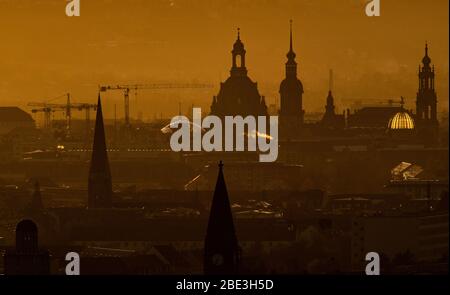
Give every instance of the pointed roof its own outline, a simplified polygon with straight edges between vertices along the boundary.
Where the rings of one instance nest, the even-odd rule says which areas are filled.
[[[105,136],[105,132],[103,118],[101,100],[99,93],[97,107],[95,127],[94,135],[93,148],[90,169],[90,173],[100,172],[110,174],[109,161],[108,161],[106,141]]]
[[[223,164],[220,160],[219,167],[219,171],[212,202],[206,236],[211,236],[220,237],[220,241],[229,242],[231,237],[233,243],[237,243],[237,242],[231,208],[229,201],[228,194],[223,173]]]
[[[291,19],[290,21],[290,48],[288,54],[287,52],[288,63],[291,62],[291,63],[293,62],[295,63],[296,54],[295,53],[293,50],[293,38],[292,25],[293,21]]]

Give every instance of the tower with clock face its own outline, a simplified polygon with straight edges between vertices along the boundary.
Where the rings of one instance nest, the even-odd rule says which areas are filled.
[[[240,258],[238,242],[236,237],[233,219],[230,205],[226,186],[223,174],[223,165],[220,161],[219,168],[219,172],[213,197],[205,240],[204,257],[204,274],[237,274],[239,263]]]

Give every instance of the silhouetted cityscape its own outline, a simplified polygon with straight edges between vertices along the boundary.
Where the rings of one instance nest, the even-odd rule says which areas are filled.
[[[284,76],[279,76],[279,92],[274,105],[260,92],[258,83],[250,77],[251,69],[247,61],[253,53],[247,46],[245,28],[228,28],[236,31],[235,42],[230,44],[231,55],[216,57],[231,61],[228,77],[218,85],[207,82],[169,83],[142,83],[103,84],[91,92],[97,97],[97,104],[73,102],[70,94],[59,97],[57,101],[31,102],[28,109],[16,106],[0,106],[0,274],[65,274],[67,252],[77,252],[81,257],[81,275],[135,274],[363,274],[367,263],[365,257],[368,252],[380,253],[382,274],[448,274],[448,112],[440,109],[440,97],[436,90],[435,76],[444,70],[433,65],[433,42],[423,43],[423,52],[407,65],[413,67],[420,63],[417,76],[408,78],[416,81],[415,108],[407,109],[408,98],[399,92],[396,98],[365,101],[357,105],[335,104],[340,95],[335,89],[334,75],[339,69],[329,69],[328,92],[323,92],[323,113],[310,112],[304,105],[310,88],[304,81],[301,54],[297,54],[296,46],[303,38],[295,31],[295,21],[286,19],[285,41],[283,45],[268,42],[266,46],[285,46]],[[275,162],[259,162],[260,151],[172,151],[169,140],[173,132],[170,118],[161,116],[146,120],[128,110],[134,94],[151,89],[186,91],[201,91],[218,86],[218,94],[208,97],[211,109],[203,111],[205,115],[214,115],[224,120],[225,116],[279,116],[278,156]],[[104,107],[111,102],[105,98],[113,91],[124,95],[123,117],[105,118]],[[187,108],[174,100],[171,104],[174,110],[192,120],[193,104]],[[60,120],[54,118],[55,112],[63,112],[64,118]],[[84,112],[85,119],[76,118],[73,113]],[[199,58],[198,67],[208,67]],[[245,137],[249,139],[251,130],[246,130]],[[273,138],[268,133],[257,137]]]

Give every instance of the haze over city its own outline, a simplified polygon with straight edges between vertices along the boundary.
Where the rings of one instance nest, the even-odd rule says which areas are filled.
[[[370,18],[365,15],[364,8],[367,1],[357,0],[333,1],[293,1],[281,0],[259,1],[200,0],[190,1],[165,0],[145,1],[141,0],[119,1],[98,0],[81,2],[81,17],[69,18],[64,14],[65,1],[1,0],[0,5],[0,30],[2,37],[0,48],[0,106],[17,105],[23,107],[30,101],[46,101],[67,92],[71,93],[74,101],[95,102],[98,84],[173,82],[202,82],[214,84],[214,88],[198,90],[183,90],[139,91],[137,108],[132,99],[131,114],[135,116],[139,107],[144,119],[162,115],[168,117],[177,114],[180,101],[183,111],[193,104],[209,110],[211,99],[218,91],[219,83],[227,78],[231,65],[230,51],[236,36],[237,27],[241,27],[241,36],[247,51],[247,67],[251,78],[257,82],[261,94],[266,96],[267,105],[279,102],[279,84],[284,75],[284,65],[289,44],[289,19],[293,19],[294,42],[299,66],[299,77],[304,85],[304,106],[307,112],[323,112],[328,86],[328,72],[331,67],[334,72],[334,95],[338,113],[351,106],[351,98],[367,102],[406,97],[406,109],[413,109],[417,88],[417,73],[425,42],[429,44],[432,61],[436,68],[436,88],[439,98],[439,111],[448,110],[448,1],[383,0],[381,17]],[[111,118],[117,103],[118,117],[122,116],[123,97],[121,92],[105,94],[104,110],[106,118]]]

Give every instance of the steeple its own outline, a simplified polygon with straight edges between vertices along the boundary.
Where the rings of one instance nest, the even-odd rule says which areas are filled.
[[[426,42],[425,47],[425,55],[422,60],[422,61],[424,65],[424,67],[428,67],[428,69],[431,62],[431,58],[428,55],[428,45]]]
[[[223,165],[221,160],[219,166],[219,171],[213,198],[210,213],[205,240],[204,257],[204,274],[235,274],[238,272],[239,258],[239,249],[238,242],[236,237],[232,213],[230,205],[226,186],[223,173]]]
[[[435,89],[435,73],[434,66],[431,66],[431,58],[429,57],[428,46],[428,42],[425,45],[425,54],[422,60],[423,66],[419,66],[419,71],[418,75],[419,79],[419,84],[416,101],[416,116],[415,118],[419,133],[426,143],[430,143],[433,144],[437,142],[438,134],[437,105],[437,95]]]
[[[297,62],[295,61],[296,55],[293,49],[293,23],[290,19],[289,42],[289,50],[287,54],[287,61],[285,64],[286,77],[281,83],[279,88],[280,98],[280,109],[279,113],[280,115],[279,136],[281,141],[285,141],[293,139],[297,139],[300,135],[299,131],[303,124],[304,111],[302,105],[303,86],[301,81],[297,78]]]
[[[295,52],[293,50],[293,38],[292,25],[293,21],[291,19],[290,21],[290,47],[289,51],[286,56],[287,56],[286,69],[286,77],[296,77],[297,75],[297,64],[295,60],[296,56]]]
[[[99,93],[98,100],[93,145],[92,156],[90,166],[88,184],[88,208],[106,208],[112,206],[112,183],[109,163],[107,151],[104,127],[100,95]]]
[[[327,98],[326,107],[326,114],[330,115],[334,115],[335,114],[334,110],[335,110],[334,102],[334,98],[332,93],[333,81],[333,72],[330,68],[329,77],[329,90]]]

